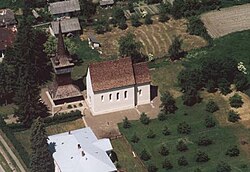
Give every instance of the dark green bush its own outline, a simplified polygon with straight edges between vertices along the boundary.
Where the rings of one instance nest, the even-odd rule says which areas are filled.
[[[162,163],[162,168],[166,169],[167,170],[174,168],[173,167],[172,163],[167,159],[165,159]]]
[[[216,124],[215,120],[212,118],[214,117],[212,117],[208,115],[207,115],[205,119],[205,124],[206,128],[211,128],[215,126]]]
[[[150,119],[147,115],[147,114],[143,112],[142,114],[141,112],[140,119],[141,123],[147,125],[148,125],[150,121]]]
[[[163,156],[167,156],[169,154],[169,150],[166,145],[162,145],[160,148],[159,153]]]
[[[188,165],[188,162],[184,156],[181,156],[178,160],[178,165],[180,166],[184,166]]]
[[[144,161],[148,161],[151,157],[149,153],[144,149],[140,154],[140,158]]]
[[[170,135],[171,133],[168,127],[166,126],[165,125],[162,131],[162,134],[166,136],[166,135]]]
[[[231,97],[229,99],[231,108],[232,107],[237,108],[242,107],[243,104],[242,97],[238,94],[237,93],[235,94]]]
[[[208,156],[205,152],[199,151],[196,153],[196,158],[195,156],[196,162],[205,162],[209,161],[209,157]]]
[[[189,134],[191,131],[191,126],[185,122],[180,123],[178,124],[178,128],[177,129],[178,133],[183,134]]]
[[[199,138],[197,142],[198,146],[207,146],[212,144],[213,143],[211,139],[206,136],[203,136],[199,137]]]
[[[138,143],[140,139],[136,134],[135,132],[131,139],[131,142],[136,143]]]
[[[185,144],[183,140],[182,140],[178,141],[178,142],[176,146],[176,149],[179,151],[184,152],[182,151],[187,151],[188,149],[187,145]]]
[[[123,120],[123,128],[125,128],[126,129],[131,127],[131,124],[127,117],[126,116]]]
[[[233,123],[237,122],[241,119],[239,115],[239,114],[232,110],[230,112],[229,110],[228,116],[228,120],[229,122],[233,122]]]
[[[209,101],[206,105],[206,111],[207,111],[211,113],[215,112],[220,109],[219,108],[218,106],[214,101],[210,100]]]
[[[151,138],[149,139],[155,138],[156,135],[152,129],[150,129],[147,134],[147,138]]]
[[[232,146],[234,147],[230,147],[226,152],[226,156],[227,155],[231,157],[239,156],[240,152],[240,151],[237,146]]]
[[[217,165],[216,170],[216,172],[231,172],[232,170],[229,164],[228,164],[223,161],[222,161]]]

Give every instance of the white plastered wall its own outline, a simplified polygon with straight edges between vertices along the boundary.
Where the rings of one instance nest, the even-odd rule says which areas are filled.
[[[150,103],[150,83],[146,83],[148,84],[138,85],[137,85],[135,90],[137,91],[137,105],[148,104]]]

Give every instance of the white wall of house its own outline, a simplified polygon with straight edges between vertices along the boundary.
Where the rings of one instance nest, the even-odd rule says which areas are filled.
[[[61,171],[57,163],[54,161],[55,168],[55,172],[61,172]]]
[[[134,85],[131,86],[130,86],[119,88],[111,89],[106,91],[102,91],[94,94],[93,101],[94,106],[92,106],[93,114],[94,115],[95,115],[112,112],[116,111],[121,110],[127,109],[134,108],[135,104],[135,98],[134,100],[135,94],[134,90]]]
[[[137,93],[137,105],[148,104],[150,103],[150,83],[146,83],[148,84],[139,85],[135,86],[135,89]]]
[[[5,55],[4,56],[4,51],[0,51],[0,63],[1,63]]]
[[[86,79],[86,83],[87,97],[86,101],[91,111],[93,111],[92,108],[93,106],[94,108],[94,102],[92,101],[94,97],[94,93],[93,91],[91,79],[90,74],[89,67],[88,69]]]

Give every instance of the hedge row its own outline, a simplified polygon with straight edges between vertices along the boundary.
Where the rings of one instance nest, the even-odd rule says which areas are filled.
[[[24,162],[27,167],[29,167],[30,163],[30,159],[29,155],[22,145],[16,138],[13,133],[13,132],[7,125],[2,117],[0,117],[0,128],[5,134],[10,141],[13,145]]]
[[[61,123],[75,120],[81,118],[82,116],[81,112],[78,110],[74,111],[69,112],[71,113],[61,113],[56,115],[52,117],[48,117],[44,118],[45,125],[48,126],[57,124]],[[18,132],[23,131],[28,129],[20,123],[16,123],[14,124],[8,124],[8,126],[12,131],[13,132]]]

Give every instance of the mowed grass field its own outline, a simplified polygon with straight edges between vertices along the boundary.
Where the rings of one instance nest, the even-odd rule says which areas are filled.
[[[168,171],[175,171],[182,172],[193,171],[197,168],[199,168],[203,171],[209,172],[216,171],[216,164],[222,160],[230,164],[233,171],[250,171],[250,164],[247,156],[247,152],[244,152],[245,148],[241,147],[238,135],[240,131],[248,132],[247,130],[243,130],[243,126],[239,124],[221,127],[217,121],[216,127],[208,129],[204,124],[205,115],[215,116],[205,111],[205,102],[197,104],[192,107],[187,107],[182,104],[182,100],[178,97],[177,102],[178,109],[176,114],[170,114],[167,121],[160,121],[156,119],[150,121],[149,125],[145,125],[138,121],[132,121],[132,127],[128,129],[124,129],[121,124],[119,126],[120,130],[131,144],[138,155],[144,148],[151,154],[151,159],[145,162],[146,165],[152,163],[156,165],[160,172],[167,171],[162,168],[162,163],[166,157],[173,165],[173,169]],[[178,134],[177,129],[178,123],[186,121],[191,127],[191,133],[188,135]],[[225,155],[227,149],[236,144],[241,150],[240,156],[233,158]],[[208,162],[202,163],[195,162],[195,155],[198,150],[206,152],[210,159]],[[200,136],[206,136],[212,140],[213,144],[205,147],[196,145]],[[189,150],[182,152],[177,151],[176,146],[177,142],[182,139],[185,140]],[[169,149],[169,155],[165,157],[159,154],[159,150],[162,144],[166,144]],[[185,167],[179,166],[177,162],[179,157],[185,156],[189,164]],[[162,134],[162,130],[165,125],[167,125],[172,135],[166,136]],[[147,133],[151,129],[156,133],[156,137],[152,139],[147,138]],[[135,132],[140,139],[139,143],[132,143],[131,138]],[[226,115],[222,113],[221,115]]]
[[[126,33],[130,32],[135,34],[137,41],[141,42],[143,46],[142,51],[145,55],[152,54],[156,57],[161,57],[167,54],[169,46],[171,45],[172,41],[175,36],[179,36],[183,41],[183,49],[188,50],[205,46],[207,41],[197,36],[187,34],[187,21],[183,19],[179,20],[175,20],[171,19],[165,23],[161,23],[157,21],[156,17],[154,17],[154,23],[151,25],[143,25],[139,27],[132,27],[129,23],[129,27],[125,30],[123,30],[116,28],[112,28],[112,32],[107,32],[103,34],[96,34],[95,31],[90,29],[84,32],[84,39],[88,39],[86,35],[92,34],[96,36],[97,40],[101,43],[102,57],[119,56],[119,50],[118,52],[119,47],[118,42],[121,36],[127,35]]]

